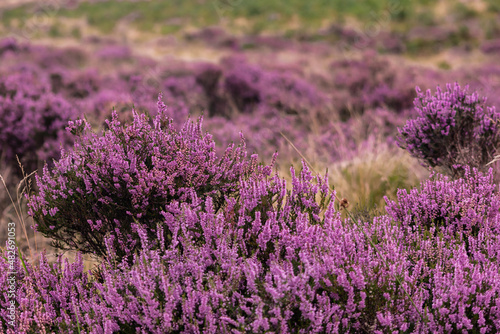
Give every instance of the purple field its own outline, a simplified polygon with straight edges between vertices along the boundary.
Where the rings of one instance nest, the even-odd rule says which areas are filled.
[[[392,12],[383,29],[372,34],[346,21],[312,30],[291,27],[298,18],[270,14],[264,29],[259,15],[248,22],[242,19],[261,8],[244,2],[225,10],[223,24],[200,28],[183,16],[159,19],[160,2],[115,2],[108,15],[120,15],[113,27],[100,21],[100,8],[110,1],[72,1],[35,32],[29,25],[34,8],[14,2],[0,6],[0,139],[0,334],[39,333],[494,333],[500,331],[500,199],[499,187],[500,109],[500,25],[500,8],[475,5],[454,6],[446,24],[409,10],[402,19]],[[299,18],[312,26],[321,11],[311,10]],[[212,14],[201,1],[195,13],[210,22]],[[367,20],[353,8],[337,8],[360,20]],[[274,24],[284,24],[289,20],[283,33],[276,33]],[[468,28],[451,28],[459,21]]]

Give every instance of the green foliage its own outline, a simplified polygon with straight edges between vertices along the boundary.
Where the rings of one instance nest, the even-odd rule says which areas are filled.
[[[476,17],[478,14],[475,10],[469,7],[463,3],[462,2],[458,2],[454,4],[453,9],[453,13],[459,21],[460,20],[464,20]]]
[[[404,20],[414,13],[415,4],[428,2],[423,0],[414,1],[404,0],[363,0],[350,2],[346,1],[318,0],[313,0],[306,2],[299,0],[284,1],[280,0],[259,0],[247,1],[239,0],[183,1],[177,0],[165,1],[153,0],[151,1],[130,2],[126,1],[122,2],[109,1],[92,3],[82,2],[72,8],[53,8],[54,15],[72,18],[85,17],[90,25],[96,27],[104,33],[111,33],[120,19],[126,19],[134,26],[142,30],[151,30],[156,26],[162,26],[170,19],[182,19],[187,24],[199,27],[204,27],[224,22],[234,23],[235,19],[242,18],[249,20],[251,24],[250,31],[261,30],[272,30],[279,31],[288,25],[291,19],[297,18],[304,26],[317,29],[327,20],[337,17],[351,16],[363,21],[375,21],[389,11],[392,20]],[[8,23],[13,19],[25,20],[31,16],[35,5],[27,5],[5,11],[4,21]],[[276,17],[272,20],[268,19],[271,15]]]
[[[73,37],[77,39],[80,39],[81,37],[81,30],[77,27],[75,27],[71,30],[70,35]]]
[[[446,61],[442,60],[444,61],[439,62],[438,65],[439,68],[445,70],[449,70],[451,69],[451,65]]]
[[[500,3],[496,0],[485,0],[485,1],[488,5],[488,11],[490,11],[496,13],[500,13]]]

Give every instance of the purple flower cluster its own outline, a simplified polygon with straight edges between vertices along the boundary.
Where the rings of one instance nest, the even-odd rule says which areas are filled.
[[[114,106],[121,120],[132,120],[131,109],[154,113],[154,99],[163,91],[165,103],[169,105],[168,114],[178,126],[182,125],[188,114],[195,115],[206,114],[205,127],[211,131],[217,143],[223,144],[236,139],[235,134],[241,130],[248,134],[247,146],[269,159],[277,148],[281,151],[280,160],[289,161],[291,155],[284,148],[287,144],[280,133],[286,134],[301,151],[310,150],[310,154],[328,163],[335,162],[344,157],[347,146],[354,155],[360,141],[367,141],[374,132],[365,132],[361,138],[352,139],[362,132],[356,130],[359,122],[343,123],[354,115],[364,114],[360,126],[373,128],[371,120],[377,120],[377,135],[392,137],[401,123],[415,96],[414,83],[430,87],[447,79],[442,73],[408,66],[402,70],[386,58],[367,51],[361,60],[341,60],[333,62],[326,73],[317,73],[312,65],[297,61],[286,64],[273,64],[264,57],[255,59],[254,55],[232,52],[218,63],[188,62],[172,59],[159,61],[135,55],[126,47],[104,40],[109,46],[95,42],[96,51],[92,56],[77,48],[58,49],[22,43],[7,38],[0,45],[0,77],[22,74],[27,67],[43,85],[45,91],[67,101],[77,113],[71,119],[85,113],[94,127],[102,127]],[[489,68],[485,68],[478,79],[473,85],[493,93],[498,86]],[[459,78],[469,75],[468,71],[453,73]],[[4,150],[14,150],[15,146],[5,144]],[[58,147],[61,139],[56,139],[54,146]],[[313,48],[309,52],[324,53]],[[342,133],[335,133],[334,129],[341,129]],[[35,154],[28,155],[35,161]],[[23,152],[12,152],[9,156]]]
[[[56,247],[76,249],[102,257],[106,252],[104,237],[110,233],[114,237],[120,256],[131,255],[137,247],[139,228],[144,228],[150,236],[156,234],[156,225],[162,221],[162,212],[178,214],[183,202],[197,207],[207,196],[211,197],[217,212],[229,198],[237,195],[239,182],[263,177],[271,173],[270,167],[259,166],[256,154],[248,158],[243,138],[241,146],[229,145],[221,158],[216,155],[214,142],[211,135],[202,133],[201,122],[187,122],[179,132],[174,128],[170,119],[165,116],[166,107],[159,98],[157,116],[151,125],[145,115],[134,113],[133,124],[122,126],[115,111],[103,135],[99,136],[93,132],[89,123],[83,120],[70,121],[69,131],[78,136],[74,148],[62,153],[62,157],[51,171],[45,166],[42,176],[36,177],[39,194],[32,197],[28,205],[37,225],[37,229],[46,236],[56,239]]]
[[[190,63],[172,60],[161,62],[132,55],[127,48],[116,45],[98,48],[93,57],[76,48],[56,49],[21,43],[9,39],[2,42],[0,74],[17,72],[19,68],[29,66],[37,76],[47,83],[46,90],[66,99],[80,114],[87,114],[93,126],[101,126],[110,115],[110,111],[114,106],[122,119],[131,119],[130,110],[154,111],[154,99],[163,91],[165,102],[170,106],[167,114],[180,126],[188,114],[197,115],[206,113],[205,126],[213,132],[215,140],[219,143],[227,142],[226,133],[235,133],[235,128],[249,134],[248,146],[266,157],[271,157],[275,150],[286,144],[280,132],[292,138],[298,147],[308,148],[311,142],[321,143],[314,154],[322,155],[322,159],[333,161],[339,158],[335,148],[341,147],[336,140],[313,138],[317,134],[323,135],[331,132],[332,122],[338,122],[338,114],[354,111],[367,111],[377,118],[377,107],[383,107],[392,112],[401,113],[411,102],[413,94],[409,86],[415,75],[406,76],[382,59],[365,56],[372,62],[342,61],[331,64],[331,77],[311,74],[300,64],[275,65],[248,59],[241,54],[235,53],[215,64],[198,62]],[[351,126],[343,127],[348,139]],[[288,158],[282,149],[282,159]],[[332,152],[331,158],[325,152]],[[102,70],[103,63],[107,69]]]
[[[389,202],[389,216],[380,216],[367,223],[342,220],[331,199],[335,196],[324,177],[313,176],[305,164],[299,175],[292,169],[291,185],[277,176],[239,182],[239,197],[230,197],[220,211],[212,196],[193,198],[192,202],[167,204],[162,223],[151,236],[139,225],[137,231],[141,245],[130,262],[119,258],[112,234],[105,237],[106,256],[95,272],[84,272],[81,257],[74,264],[58,262],[51,266],[43,256],[38,267],[27,266],[27,272],[20,271],[17,300],[18,332],[74,332],[79,326],[82,333],[110,333],[118,331],[175,332],[231,332],[334,333],[355,331],[381,333],[399,331],[404,333],[466,331],[492,333],[500,330],[500,276],[499,267],[500,245],[499,196],[492,182],[492,175],[469,170],[465,180],[449,181],[443,177],[425,182],[420,190],[414,190],[409,194],[400,193],[399,204]],[[438,221],[440,216],[449,218],[446,223],[477,228],[464,239]],[[0,257],[0,283],[5,280],[7,261]],[[431,203],[413,215],[412,210],[430,196]],[[0,307],[0,319],[6,319],[7,311]],[[13,333],[4,323],[0,332]],[[5,295],[0,293],[0,305],[6,305]]]
[[[229,146],[223,158],[217,158],[211,136],[201,132],[201,122],[187,122],[180,131],[175,130],[160,98],[158,116],[151,123],[146,116],[135,113],[132,124],[121,125],[115,112],[102,135],[94,134],[86,120],[70,122],[69,130],[78,137],[73,150],[64,153],[51,172],[47,167],[37,181],[40,192],[30,198],[30,212],[38,223],[38,229],[55,240],[57,244],[101,256],[101,263],[93,273],[84,272],[81,257],[74,264],[58,262],[51,266],[43,256],[38,264],[19,269],[16,302],[18,332],[66,332],[101,333],[145,331],[155,333],[170,332],[281,332],[286,333],[391,332],[397,330],[407,333],[465,331],[489,333],[500,330],[500,270],[500,200],[491,169],[487,175],[466,166],[463,179],[453,180],[438,175],[410,192],[399,191],[397,202],[388,201],[387,214],[364,223],[342,219],[334,204],[335,192],[329,189],[328,177],[314,176],[305,164],[299,174],[292,167],[290,185],[276,174],[271,177],[271,166],[258,165],[256,155],[248,159],[245,145]],[[14,333],[5,320],[8,316],[6,293],[0,293],[0,333]],[[8,261],[1,257],[0,283],[7,281]]]
[[[243,112],[248,112],[252,110],[252,107],[261,103],[271,106],[287,114],[302,114],[325,107],[328,101],[326,95],[318,90],[315,86],[303,80],[296,78],[290,73],[281,73],[277,70],[273,71],[266,71],[258,66],[249,64],[243,59],[239,57],[234,57],[226,60],[225,65],[229,69],[226,74],[224,80],[224,86],[238,108]]]
[[[484,333],[497,332],[500,325],[498,296],[500,286],[498,257],[500,244],[500,228],[499,219],[500,199],[497,187],[494,183],[492,170],[485,174],[466,166],[463,179],[449,180],[447,176],[437,175],[434,179],[423,182],[420,190],[412,189],[409,194],[406,190],[399,190],[397,202],[389,201],[386,210],[397,223],[404,236],[400,243],[405,244],[405,255],[410,262],[409,271],[419,273],[419,281],[426,297],[422,306],[432,311],[428,315],[429,330],[433,332],[468,331]]]
[[[486,164],[492,160],[500,144],[500,131],[498,125],[500,114],[494,107],[485,106],[486,98],[481,98],[477,92],[469,93],[468,86],[462,89],[457,82],[454,85],[447,83],[446,90],[442,90],[438,87],[434,96],[429,89],[424,93],[417,88],[418,97],[414,100],[414,107],[418,114],[418,118],[409,120],[404,127],[400,129],[399,145],[409,151],[413,156],[422,160],[424,164],[433,167],[439,166],[452,175],[462,175],[464,166],[468,165],[484,170]]]
[[[417,77],[417,71],[413,68],[409,68],[404,71],[402,71],[391,64],[389,60],[379,57],[373,52],[366,52],[361,60],[352,59],[346,59],[333,62],[330,66],[332,79],[330,79],[334,105],[338,110],[342,118],[349,118],[353,113],[356,114],[362,113],[366,110],[375,109],[379,107],[383,107],[395,112],[400,113],[411,106],[411,102],[415,95],[413,90]]]
[[[107,46],[102,48],[98,51],[97,55],[100,59],[111,60],[115,61],[118,60],[128,60],[131,58],[132,54],[131,49],[125,46],[115,45],[110,45],[112,46]]]
[[[61,146],[67,146],[71,141],[71,137],[66,133],[65,128],[70,119],[77,117],[78,112],[70,102],[59,94],[53,93],[45,77],[39,77],[37,72],[28,66],[15,69],[10,74],[0,75],[0,155],[4,158],[7,165],[17,166],[16,154],[27,170],[32,170],[38,167],[39,162],[47,161],[51,163],[53,158],[58,158]]]
[[[491,54],[499,53],[500,51],[500,39],[496,39],[492,40],[489,40],[484,42],[481,46],[482,53],[483,52],[488,54],[493,53]]]
[[[433,93],[412,90],[415,82],[428,87],[447,80],[446,74],[471,81],[471,87],[493,94],[499,88],[497,65],[451,72],[396,67],[388,59],[367,51],[361,60],[335,60],[327,73],[314,73],[316,67],[304,60],[284,65],[271,64],[249,51],[249,58],[235,52],[217,63],[159,61],[135,56],[129,48],[104,41],[92,57],[78,48],[56,49],[8,40],[0,40],[0,157],[12,164],[17,153],[28,169],[34,169],[44,160],[49,162],[37,177],[37,193],[29,196],[29,210],[42,234],[53,239],[55,247],[80,251],[74,264],[60,259],[52,264],[43,255],[39,262],[17,267],[16,328],[8,325],[10,298],[6,290],[11,269],[7,257],[0,256],[0,334],[61,332],[66,333],[155,333],[246,332],[314,333],[459,332],[492,333],[500,331],[500,197],[491,171],[484,166],[492,159],[499,144],[498,113],[476,94],[455,84]],[[295,146],[319,163],[336,161],[351,156],[380,137],[390,139],[412,107],[417,116],[400,129],[399,144],[428,165],[441,168],[457,179],[437,174],[416,189],[399,191],[397,201],[387,200],[386,215],[359,221],[344,219],[334,203],[335,192],[328,187],[328,177],[314,176],[305,164],[299,173],[292,168],[290,182],[272,172],[273,165],[262,165],[254,151],[267,158],[286,144],[281,132],[293,140]],[[234,37],[209,28],[190,37],[203,39],[212,45],[241,50],[243,44],[277,52],[286,47],[299,54],[312,52],[329,60],[327,44],[292,43],[275,37]],[[86,273],[80,253],[91,253],[101,262],[94,271]],[[203,123],[213,135],[202,132],[202,120],[184,122],[188,114],[199,115],[208,114]],[[354,31],[343,31],[340,40],[360,40]],[[484,53],[498,49],[494,42],[483,46]],[[154,112],[155,100],[161,90],[163,95]],[[242,129],[249,139],[236,135]],[[402,42],[394,39],[396,49]]]
[[[493,179],[492,168],[488,173],[483,175],[475,169],[465,168],[464,177],[450,181],[448,177],[439,174],[431,176],[432,180],[427,180],[421,185],[421,189],[412,189],[409,194],[404,188],[399,190],[397,196],[397,202],[388,200],[386,210],[396,221],[401,222],[403,228],[413,231],[417,228],[433,229],[436,233],[442,232],[453,237],[456,233],[476,236],[483,225],[493,220],[498,215],[500,208],[500,202]]]

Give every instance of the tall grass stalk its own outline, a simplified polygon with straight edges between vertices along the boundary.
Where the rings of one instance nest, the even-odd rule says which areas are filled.
[[[21,224],[28,246],[32,262],[34,258],[32,249],[27,232],[26,225],[22,208],[21,201],[27,190],[29,192],[31,188],[31,182],[30,177],[36,173],[36,170],[26,176],[26,174],[18,156],[17,159],[23,177],[17,186],[16,191],[16,200],[14,200],[9,190],[4,178],[0,173],[0,179],[11,202],[18,220]],[[35,234],[35,250],[37,250],[36,232]],[[23,183],[25,185],[22,187]],[[17,245],[17,239],[16,242]]]
[[[74,297],[72,297],[72,302],[76,318],[77,322],[77,328],[78,334],[81,334],[81,331],[79,319],[77,309],[74,301]],[[73,291],[75,290],[73,285]]]

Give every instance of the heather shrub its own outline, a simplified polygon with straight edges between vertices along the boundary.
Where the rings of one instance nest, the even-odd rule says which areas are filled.
[[[37,230],[46,236],[54,239],[54,246],[64,249],[75,249],[102,257],[106,252],[104,237],[109,234],[115,237],[115,244],[119,258],[131,254],[139,247],[138,229],[143,227],[149,236],[155,235],[156,227],[163,218],[162,213],[178,214],[179,207],[183,202],[196,206],[208,196],[212,198],[216,212],[222,208],[230,197],[237,196],[239,180],[251,180],[269,175],[270,167],[259,166],[256,154],[248,158],[243,139],[239,146],[229,145],[221,158],[216,155],[214,142],[209,134],[203,134],[200,120],[196,122],[188,121],[180,131],[175,130],[170,121],[165,115],[165,105],[159,100],[158,105],[158,114],[151,125],[146,115],[134,113],[133,123],[122,126],[115,112],[102,136],[96,135],[85,120],[70,122],[69,130],[78,136],[73,149],[62,153],[61,159],[56,161],[53,170],[45,167],[42,175],[36,178],[40,192],[31,198],[28,205],[37,225]]]
[[[63,91],[64,89],[65,94],[71,98],[79,99],[83,99],[89,97],[100,89],[100,84],[101,79],[96,70],[88,70],[84,71],[76,71],[68,74],[63,82],[64,86]]]
[[[85,48],[73,47],[57,48],[45,46],[44,45],[28,44],[18,56],[25,56],[27,60],[39,65],[42,69],[61,68],[59,67],[79,69],[80,68],[89,61],[89,56],[87,53]]]
[[[479,96],[477,92],[469,93],[467,85],[463,90],[457,82],[453,85],[448,83],[444,91],[438,87],[434,96],[429,89],[425,94],[417,87],[418,96],[414,101],[414,107],[419,116],[407,122],[405,126],[399,129],[399,138],[398,142],[401,147],[409,151],[411,155],[420,159],[425,165],[441,168],[444,172],[453,176],[463,175],[465,166],[471,166],[484,171],[486,164],[492,161],[500,142],[500,130],[497,123],[500,118],[500,113],[493,107],[486,106],[486,99]]]
[[[400,268],[398,264],[388,271],[370,250],[366,238],[341,219],[330,198],[335,194],[329,190],[326,178],[316,177],[305,166],[298,176],[292,168],[291,189],[287,190],[286,182],[275,175],[272,179],[239,182],[241,197],[229,199],[229,205],[217,213],[211,196],[206,197],[203,207],[181,203],[176,214],[164,212],[165,222],[150,239],[145,230],[138,228],[141,250],[133,255],[132,264],[119,259],[111,235],[105,238],[106,256],[94,278],[83,272],[80,259],[73,265],[48,265],[42,256],[39,271],[28,266],[26,275],[21,272],[18,302],[20,326],[30,331],[50,330],[59,324],[62,331],[69,331],[79,326],[91,333],[144,329],[157,334],[166,330],[179,332],[264,331],[331,333],[348,331],[353,328],[361,332],[378,327],[377,313],[380,309],[407,312],[410,321],[418,320],[409,308],[409,302],[387,303],[383,297],[403,298],[402,290],[394,289],[391,282]],[[387,239],[396,234],[395,227],[384,226],[390,221],[384,219],[371,230],[382,245],[387,241],[387,252],[396,256],[395,244]],[[172,232],[169,239],[165,239],[164,227]],[[159,240],[159,248],[152,249],[153,240]],[[31,293],[37,298],[23,298]]]
[[[497,188],[493,180],[493,173],[491,168],[486,175],[473,168],[466,167],[464,171],[464,177],[451,181],[449,177],[438,174],[433,174],[432,179],[422,182],[420,189],[411,189],[409,193],[404,189],[398,190],[396,202],[386,198],[387,202],[386,210],[393,219],[400,223],[403,228],[410,230],[418,228],[423,228],[428,231],[433,228],[436,233],[442,232],[449,236],[454,237],[456,233],[477,236],[482,227],[493,219],[499,214],[500,206],[500,199]]]
[[[484,42],[481,46],[481,51],[488,54],[493,53],[491,54],[499,53],[500,49],[500,39],[495,39],[493,40],[488,40]]]
[[[17,42],[14,38],[5,38],[1,40],[0,41],[0,55],[2,55],[5,53],[10,52],[14,52],[18,50],[19,48],[19,46]]]
[[[226,117],[232,115],[232,104],[224,92],[223,82],[223,71],[220,66],[208,63],[201,63],[196,66],[194,71],[196,83],[202,87],[207,99],[205,108],[210,116],[220,115]]]
[[[247,63],[245,60],[238,57],[234,57],[225,60],[224,65],[230,68],[225,72],[224,84],[224,88],[237,108],[241,112],[252,112],[261,104],[275,108],[285,114],[299,115],[316,110],[324,110],[329,102],[325,94],[312,84],[289,73],[281,73],[277,70],[265,70],[259,66]]]
[[[0,43],[1,68],[5,99],[16,102],[18,90],[34,101],[71,101],[70,105],[92,115],[90,120],[73,120],[69,128],[78,138],[72,150],[65,150],[53,169],[48,165],[37,179],[38,193],[30,198],[30,210],[40,230],[62,248],[98,255],[100,263],[92,272],[86,272],[79,256],[74,264],[59,259],[54,265],[45,257],[17,269],[16,291],[17,329],[7,324],[9,301],[7,295],[9,264],[6,257],[0,255],[0,333],[130,333],[141,332],[323,333],[454,332],[493,333],[500,331],[500,248],[499,199],[491,174],[463,166],[460,180],[437,175],[417,189],[398,192],[397,201],[387,201],[387,215],[359,210],[347,216],[360,220],[343,219],[325,177],[314,176],[304,164],[300,173],[291,168],[290,182],[271,172],[271,166],[258,165],[257,155],[247,156],[253,150],[270,157],[284,142],[281,131],[315,163],[347,160],[331,178],[339,191],[349,197],[349,190],[362,195],[368,208],[382,196],[413,183],[407,165],[374,149],[398,127],[399,117],[411,104],[414,94],[409,87],[416,73],[397,70],[382,58],[334,62],[330,79],[325,75],[323,89],[331,95],[327,96],[310,83],[295,65],[280,70],[231,58],[218,65],[160,65],[151,60],[136,61],[126,49],[102,49],[100,59],[107,58],[105,71],[67,69],[81,64],[67,52],[56,53],[45,47],[30,47],[7,41]],[[331,103],[340,111],[364,113],[360,118],[351,117],[348,122],[334,122],[317,111],[326,111]],[[167,108],[159,101],[157,118],[151,119],[129,109],[153,111],[151,98],[164,89]],[[184,123],[187,113],[208,110],[210,117],[203,122],[214,136],[202,133],[201,121]],[[495,66],[472,72],[494,92]],[[99,135],[90,128],[99,127],[111,106],[117,109]],[[251,136],[238,146],[230,144],[242,129]],[[328,48],[297,45],[327,55]],[[58,155],[61,137],[49,141]],[[459,108],[473,109],[466,97]],[[56,122],[63,128],[72,117]],[[426,83],[436,79],[424,71]],[[219,44],[229,38],[213,36]],[[369,150],[375,157],[359,154]]]
[[[164,91],[165,96],[174,101],[182,101],[187,107],[192,114],[201,114],[206,110],[207,104],[209,99],[193,75],[179,76],[172,76],[167,78],[162,85],[162,91]]]
[[[78,117],[79,113],[63,96],[52,93],[46,81],[30,68],[26,68],[12,74],[0,77],[0,154],[10,166],[17,166],[16,154],[19,158],[27,171],[33,171],[45,161],[52,165],[52,159],[59,157],[61,146],[66,146],[71,143],[71,136],[64,130],[69,120]]]
[[[485,174],[466,166],[463,179],[450,180],[447,176],[436,175],[430,180],[424,181],[419,189],[412,189],[409,193],[404,190],[399,191],[397,202],[388,200],[386,210],[399,226],[402,233],[401,243],[405,245],[405,257],[409,261],[408,271],[419,271],[419,278],[426,295],[423,306],[429,310],[427,319],[430,331],[435,332],[461,331],[488,333],[499,331],[500,321],[498,310],[499,276],[498,252],[500,245],[500,226],[499,221],[500,197],[493,179],[493,174],[491,169]]]
[[[306,149],[308,141],[308,134],[302,129],[297,119],[293,116],[280,114],[278,110],[262,105],[251,114],[245,113],[234,115],[229,119],[217,116],[207,119],[206,126],[214,137],[220,149],[229,143],[238,139],[237,135],[239,131],[253,134],[246,139],[247,150],[258,152],[260,156],[271,157],[278,150],[280,153],[280,160],[287,165],[290,160],[285,155],[284,148],[287,144],[281,134],[282,132],[291,138],[297,138],[296,146],[302,149]]]
[[[344,59],[335,61],[330,65],[331,77],[330,89],[332,90],[334,108],[338,110],[341,118],[345,120],[349,119],[352,115],[361,114],[368,110],[372,110],[381,107],[387,108],[395,112],[400,113],[411,106],[411,102],[415,95],[412,86],[408,83],[414,83],[417,78],[417,74],[415,69],[409,68],[403,71],[391,64],[389,60],[377,56],[371,51],[365,53],[362,59]]]
[[[464,69],[459,69],[453,73],[453,77],[461,77],[463,81],[465,81],[469,83],[471,89],[480,92],[483,96],[487,96],[488,106],[495,107],[497,111],[500,106],[500,96],[496,93],[500,87],[500,83],[496,79],[500,74],[500,65],[493,63],[487,63],[482,65]]]
[[[128,60],[131,59],[132,53],[129,47],[125,46],[117,45],[112,45],[101,48],[96,55],[101,59],[105,60],[118,61]]]
[[[162,214],[164,220],[150,236],[144,226],[136,226],[140,245],[130,261],[121,261],[114,235],[104,237],[106,253],[97,271],[92,274],[84,272],[81,262],[49,265],[43,256],[37,269],[28,263],[26,271],[19,270],[16,303],[20,328],[29,333],[57,330],[63,333],[79,330],[89,333],[133,332],[144,330],[152,333],[173,332],[229,332],[338,333],[433,332],[468,331],[490,333],[500,330],[499,298],[500,294],[499,251],[500,247],[499,202],[492,188],[491,175],[470,174],[468,181],[478,179],[477,186],[467,186],[464,180],[427,181],[442,186],[428,190],[437,192],[437,204],[445,216],[447,205],[442,203],[470,196],[476,199],[487,198],[475,207],[467,208],[467,217],[478,217],[482,228],[469,235],[468,243],[452,242],[438,234],[429,234],[426,219],[415,219],[412,230],[405,225],[412,213],[404,207],[389,216],[376,217],[370,222],[356,224],[352,221],[342,219],[331,199],[336,195],[328,186],[327,177],[313,176],[305,165],[297,175],[292,167],[291,185],[277,176],[239,181],[238,186],[239,196],[229,198],[226,205],[218,210],[212,196],[194,197],[192,202],[171,202]],[[407,196],[408,206],[413,201],[417,207],[428,193],[422,190],[420,196]],[[7,310],[0,309],[1,330],[6,331]],[[5,282],[7,270],[0,270],[0,282]],[[0,293],[0,305],[8,305],[5,295]],[[0,268],[7,268],[7,260],[1,257]],[[456,211],[449,209],[451,217]]]

